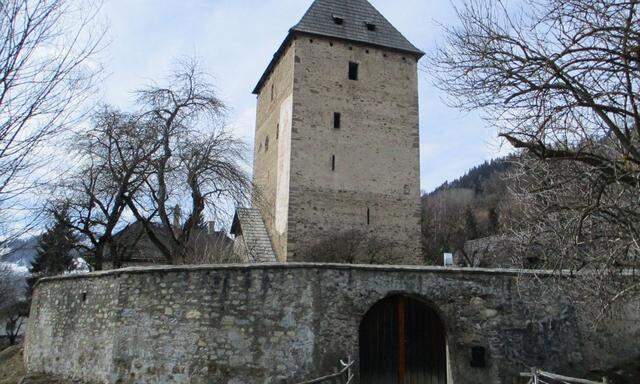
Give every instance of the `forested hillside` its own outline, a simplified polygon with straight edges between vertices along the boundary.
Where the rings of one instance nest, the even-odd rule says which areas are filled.
[[[499,234],[509,207],[505,200],[507,195],[507,183],[504,176],[511,166],[508,158],[502,158],[484,163],[471,169],[463,176],[451,182],[447,182],[422,197],[422,223],[423,243],[425,258],[428,263],[437,263],[444,252],[453,252],[463,247],[465,241]]]

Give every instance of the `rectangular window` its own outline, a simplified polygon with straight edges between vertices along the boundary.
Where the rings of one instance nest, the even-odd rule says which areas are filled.
[[[272,82],[271,87],[271,100],[275,99],[274,98],[275,88],[274,90],[274,85]]]
[[[352,80],[358,80],[358,70],[359,64],[354,62],[349,62],[349,79]]]
[[[341,113],[335,112],[334,114],[334,118],[333,125],[334,129],[340,129],[341,127]]]
[[[370,225],[371,218],[370,213],[370,208],[367,208],[366,217],[367,226],[368,225]]]
[[[336,167],[336,162],[335,155],[332,155],[331,161],[331,165],[332,171],[335,171]]]

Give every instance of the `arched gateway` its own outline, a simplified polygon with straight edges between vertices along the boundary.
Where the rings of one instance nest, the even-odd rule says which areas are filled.
[[[359,334],[360,344],[360,382],[370,384],[447,384],[446,332],[443,322],[435,311],[423,302],[407,296],[396,295],[384,299],[375,304],[366,314],[361,322]]]

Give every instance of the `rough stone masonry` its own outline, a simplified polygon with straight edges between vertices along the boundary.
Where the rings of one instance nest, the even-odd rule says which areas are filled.
[[[91,383],[295,383],[333,372],[339,360],[348,356],[357,359],[359,349],[358,330],[364,316],[374,304],[391,295],[403,295],[420,300],[438,313],[446,329],[449,374],[454,383],[516,383],[517,374],[533,366],[560,373],[583,375],[588,372],[612,368],[640,355],[638,311],[632,311],[596,330],[583,320],[582,308],[531,282],[547,275],[519,271],[452,269],[433,267],[358,266],[306,264],[249,265],[131,269],[45,279],[37,285],[28,326],[25,354],[27,369],[30,374],[44,374]],[[475,346],[486,349],[486,367],[475,368],[470,365],[471,351]]]

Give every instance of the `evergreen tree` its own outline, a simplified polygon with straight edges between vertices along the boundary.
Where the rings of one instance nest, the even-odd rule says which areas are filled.
[[[496,207],[492,207],[489,211],[489,218],[488,227],[489,235],[494,235],[498,233],[499,231],[499,215],[498,211]]]
[[[72,270],[74,266],[74,259],[73,252],[78,244],[78,240],[75,234],[66,224],[68,221],[68,215],[65,209],[53,213],[54,219],[53,225],[49,228],[40,237],[37,248],[37,253],[29,270],[32,276],[28,279],[29,291],[28,293],[30,297],[33,287],[38,279],[49,276],[58,275]]]
[[[472,209],[469,206],[465,211],[465,232],[467,240],[473,240],[478,238],[479,236],[478,224]]]

